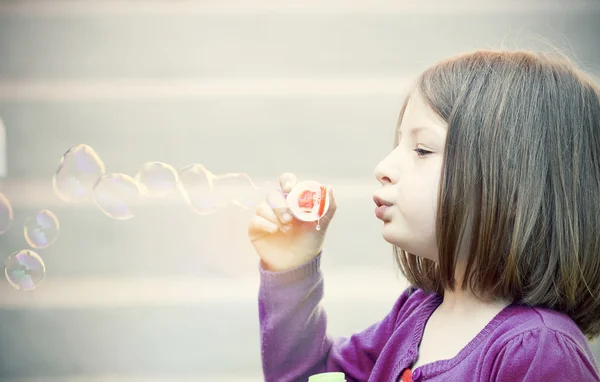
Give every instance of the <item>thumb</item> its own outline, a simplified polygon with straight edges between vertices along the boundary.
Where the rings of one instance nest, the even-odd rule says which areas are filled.
[[[333,187],[334,186],[331,185],[327,186],[327,190],[329,201],[329,206],[327,211],[324,216],[330,220],[332,219],[336,211],[337,207],[337,205],[334,193]]]

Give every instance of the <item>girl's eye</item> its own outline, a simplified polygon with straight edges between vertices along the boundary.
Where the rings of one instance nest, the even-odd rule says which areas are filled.
[[[415,148],[417,149],[412,150],[416,152],[418,156],[424,156],[432,153],[433,152],[429,151],[419,148]]]

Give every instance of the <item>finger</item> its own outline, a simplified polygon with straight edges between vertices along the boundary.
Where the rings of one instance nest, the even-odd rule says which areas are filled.
[[[330,221],[336,212],[337,206],[333,189],[333,186],[329,185],[327,188],[329,203],[328,209],[324,216],[324,218]]]
[[[273,190],[267,194],[267,202],[276,216],[280,223],[287,224],[292,221],[292,216],[289,210],[286,199],[282,192]]]
[[[297,182],[297,178],[296,177],[293,173],[287,172],[283,174],[282,174],[280,178],[280,184],[281,188],[284,193],[289,193],[294,186],[295,186]]]
[[[257,206],[256,211],[256,216],[260,216],[273,224],[279,226],[280,224],[279,218],[277,216],[275,212],[267,202],[268,201],[263,201]]]
[[[329,200],[329,211],[331,211],[335,212],[336,208],[337,210],[337,205],[334,192],[333,186],[329,185],[328,187],[327,185],[327,189]]]
[[[291,229],[291,225],[286,223],[281,220],[273,208],[269,205],[267,201],[262,201],[257,207],[256,214],[261,217],[265,219],[271,223],[276,225],[282,232],[286,233]],[[287,223],[291,222],[291,219],[287,222]],[[278,191],[279,195],[282,192]]]
[[[254,241],[259,239],[269,234],[273,234],[279,230],[278,226],[261,216],[255,215],[251,221],[248,228],[248,234],[250,241]]]

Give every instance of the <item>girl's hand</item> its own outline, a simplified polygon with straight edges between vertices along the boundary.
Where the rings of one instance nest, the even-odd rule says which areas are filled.
[[[316,229],[317,222],[303,222],[294,218],[287,205],[286,196],[297,183],[296,175],[289,173],[283,173],[280,178],[281,190],[273,190],[268,193],[266,199],[257,206],[256,213],[249,225],[248,232],[250,240],[266,268],[272,271],[283,271],[292,269],[308,262],[318,255],[322,249],[327,229],[336,211],[336,205],[332,188],[328,186],[329,207],[327,211],[319,221],[320,230]]]

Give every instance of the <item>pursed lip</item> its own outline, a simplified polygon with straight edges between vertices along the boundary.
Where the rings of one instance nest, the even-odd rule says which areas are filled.
[[[388,208],[393,204],[376,195],[374,195],[373,199],[376,205],[375,210],[375,214],[377,218],[381,220],[385,221],[389,220],[386,217]]]
[[[388,207],[392,205],[392,203],[388,202],[380,197],[376,195],[374,195],[373,199],[377,207],[381,207],[383,206]]]

